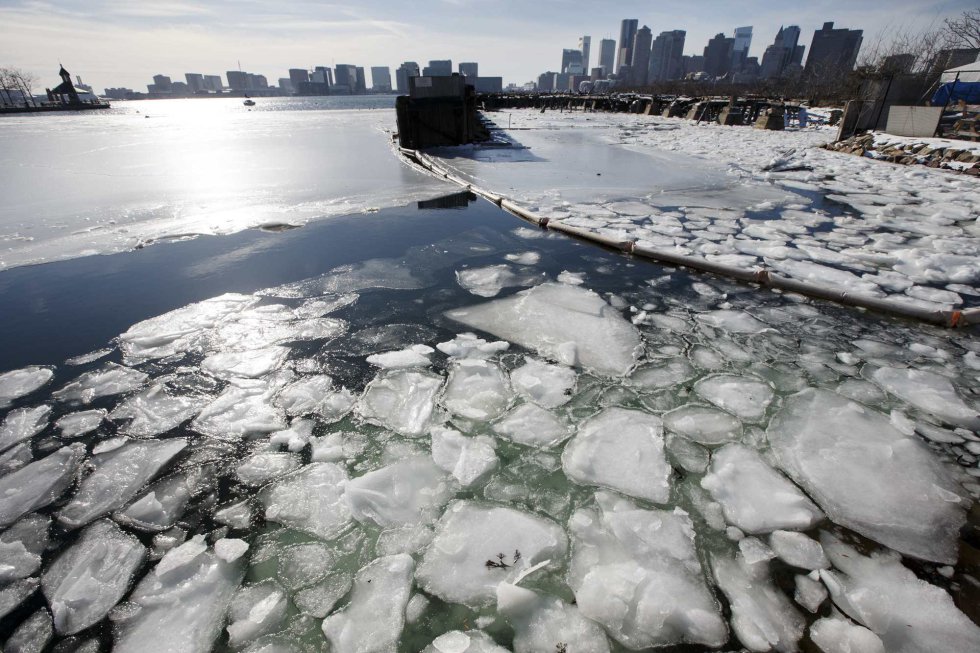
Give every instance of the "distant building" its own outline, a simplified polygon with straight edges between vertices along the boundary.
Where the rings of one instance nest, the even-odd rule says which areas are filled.
[[[704,59],[703,70],[710,77],[722,77],[726,75],[731,71],[734,43],[734,39],[725,37],[721,32],[708,42],[704,50]]]
[[[185,78],[188,88],[191,93],[198,93],[206,90],[204,82],[204,77],[202,74],[192,73],[185,73]]]
[[[615,72],[621,74],[622,67],[630,65],[632,60],[632,49],[638,25],[638,19],[624,19],[621,24],[621,29],[619,41],[619,48],[617,55],[615,67]]]
[[[104,94],[105,97],[112,99],[120,100],[127,99],[134,96],[135,94],[133,90],[128,88],[106,88]]]
[[[224,86],[220,75],[204,75],[204,85],[207,90],[220,93],[223,89]]]
[[[371,66],[372,90],[379,92],[387,93],[392,91],[390,68],[386,66]]]
[[[931,74],[938,75],[947,70],[980,61],[980,49],[972,48],[957,48],[955,49],[943,49],[936,53],[929,65],[928,69]]]
[[[452,60],[430,60],[428,65],[423,70],[422,76],[451,76],[453,73]]]
[[[904,74],[911,73],[916,60],[916,55],[912,54],[896,54],[885,57],[882,63],[882,71],[892,74]]]
[[[654,82],[667,81],[680,79],[684,76],[683,67],[683,53],[686,36],[686,32],[682,30],[664,31],[652,43],[648,72],[648,82]]]
[[[631,70],[630,83],[640,86],[646,85],[650,59],[652,40],[652,34],[650,29],[645,25],[637,31],[634,40],[632,51]]]
[[[582,54],[582,63],[583,71],[588,72],[590,69],[591,36],[586,35],[579,38],[579,49]]]
[[[594,82],[605,79],[606,75],[605,70],[602,66],[598,66],[591,69],[590,74],[590,81]]]
[[[826,22],[820,30],[815,31],[804,71],[804,76],[813,79],[829,80],[851,72],[854,68],[863,38],[863,30],[835,29],[833,22]]]
[[[751,45],[753,32],[752,26],[740,27],[735,29],[733,37],[734,41],[733,46],[732,70],[737,71],[741,71],[746,62]]]
[[[616,41],[612,39],[603,39],[600,41],[599,58],[598,65],[604,69],[604,75],[615,73]]]
[[[296,93],[296,90],[291,81],[288,77],[284,78],[278,78],[278,86],[280,90],[284,94],[291,95]]]
[[[687,55],[682,58],[682,69],[683,77],[686,78],[691,75],[703,72],[704,70],[704,57],[699,55]]]
[[[338,64],[334,67],[335,79],[334,92],[337,94],[345,94],[347,95],[355,93],[358,85],[357,67],[349,64]]]
[[[263,75],[248,73],[246,73],[246,82],[248,90],[259,90],[268,88],[267,78]]]
[[[798,45],[798,41],[801,33],[799,26],[792,25],[787,27],[781,27],[777,34],[773,44],[767,47],[762,58],[759,76],[763,79],[776,78],[786,76],[790,66],[801,64],[806,46]]]
[[[355,79],[354,92],[358,94],[366,93],[367,89],[365,71],[364,67],[356,66],[355,69]]]
[[[404,62],[396,71],[396,81],[398,93],[405,94],[409,92],[409,83],[408,79],[411,77],[416,77],[420,75],[419,65],[415,62]]]
[[[561,65],[560,69],[562,73],[580,74],[584,73],[583,54],[580,50],[570,49],[563,49]]]
[[[160,75],[155,75],[153,78],[153,83],[157,90],[157,92],[170,92],[172,86],[172,82],[170,76]]]
[[[237,71],[226,71],[226,77],[228,81],[228,86],[234,91],[243,91],[248,90],[247,73],[235,70]]]
[[[305,69],[301,69],[293,68],[288,71],[289,76],[292,86],[296,89],[298,89],[300,84],[310,81],[309,72]]]
[[[557,73],[548,71],[539,75],[537,82],[537,90],[540,92],[551,92],[555,90],[556,80]]]
[[[475,78],[479,76],[478,68],[478,63],[474,62],[464,62],[458,64],[458,72],[465,77],[470,78]]]
[[[329,67],[323,66],[315,66],[313,74],[320,73],[322,74],[323,80],[326,83],[330,86],[334,85],[334,80],[332,71]],[[311,79],[312,81],[312,74]]]
[[[498,93],[502,91],[503,87],[503,82],[502,77],[477,77],[473,78],[467,77],[466,79],[468,84],[472,84],[476,93]]]

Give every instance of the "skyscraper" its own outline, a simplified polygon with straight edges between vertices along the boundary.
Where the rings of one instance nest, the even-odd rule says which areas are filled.
[[[537,90],[541,92],[550,92],[555,90],[557,73],[548,71],[539,75],[537,85]]]
[[[396,71],[396,79],[397,91],[406,95],[409,91],[409,86],[408,77],[418,77],[420,73],[419,65],[415,62],[403,62]]]
[[[217,92],[221,92],[223,89],[223,83],[220,75],[204,75],[204,84],[206,89]]]
[[[826,22],[820,30],[815,31],[805,69],[804,74],[807,78],[830,79],[851,72],[854,68],[863,38],[863,30],[834,29],[834,22]]]
[[[428,66],[423,69],[423,76],[451,76],[453,73],[451,60],[430,60]]]
[[[388,66],[376,67],[371,67],[372,89],[379,92],[389,92],[392,90],[390,70]]]
[[[631,64],[633,44],[637,30],[638,24],[638,19],[624,19],[621,24],[621,29],[619,41],[619,48],[616,59],[615,72],[619,73],[622,66]]]
[[[195,93],[205,90],[204,81],[204,77],[202,74],[194,73],[185,73],[185,78],[189,91]]]
[[[805,47],[797,44],[801,33],[798,26],[793,25],[785,27],[781,27],[774,40],[773,44],[767,47],[764,53],[761,64],[760,77],[766,79],[784,76],[789,66],[793,64],[801,64]]]
[[[167,92],[171,91],[172,84],[172,80],[169,76],[161,75],[153,75],[153,82],[156,87],[156,90],[160,92]]]
[[[348,64],[338,64],[334,66],[335,78],[334,92],[340,94],[352,94],[356,92],[357,86],[357,73],[356,66]]]
[[[248,89],[247,74],[241,71],[236,70],[232,71],[226,71],[226,78],[228,81],[228,86],[235,91],[243,91]]]
[[[633,43],[631,65],[631,75],[630,80],[632,84],[640,86],[646,85],[651,52],[652,34],[650,28],[645,25],[637,31]]]
[[[560,72],[564,73],[579,74],[584,74],[583,54],[580,50],[570,49],[563,49]]]
[[[616,41],[612,39],[602,39],[600,43],[599,58],[598,65],[603,68],[604,75],[615,73]]]
[[[736,71],[740,70],[748,57],[748,53],[751,45],[753,28],[750,25],[745,27],[739,27],[735,29],[734,34],[732,69]]]
[[[590,68],[590,60],[591,36],[582,36],[579,40],[579,49],[582,54],[582,61],[583,71],[587,72]]]
[[[478,69],[478,63],[474,62],[462,62],[458,64],[458,73],[472,80],[479,76]]]
[[[293,88],[298,90],[301,83],[308,82],[310,81],[309,74],[306,69],[295,69],[289,69],[288,74]]]
[[[683,75],[683,52],[686,36],[686,32],[682,30],[664,31],[653,41],[649,66],[648,82],[666,81],[680,79]]]
[[[704,72],[713,77],[722,77],[730,72],[732,63],[734,44],[734,39],[725,37],[721,32],[708,42],[704,50]]]

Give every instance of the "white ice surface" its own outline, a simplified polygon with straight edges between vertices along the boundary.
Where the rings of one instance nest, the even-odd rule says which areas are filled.
[[[499,461],[495,452],[495,444],[493,438],[485,436],[468,437],[455,430],[442,427],[434,427],[431,432],[431,447],[432,457],[437,466],[453,476],[463,488],[469,487],[481,481],[498,466]]]
[[[30,366],[0,374],[0,408],[5,407],[17,399],[36,391],[50,381],[54,374],[51,368],[36,366]]]
[[[503,264],[479,268],[469,268],[456,271],[456,278],[459,285],[471,293],[481,297],[493,297],[499,294],[502,289],[517,286],[529,286],[544,280],[541,273],[519,271],[509,265]]]
[[[463,359],[454,363],[450,368],[448,380],[442,398],[443,405],[453,413],[469,419],[480,421],[488,421],[497,417],[506,409],[513,399],[513,395],[507,376],[498,366],[486,360],[472,359]]]
[[[171,395],[163,385],[154,385],[118,405],[108,416],[114,420],[130,420],[120,431],[126,434],[138,437],[156,436],[171,430],[194,417],[202,409],[206,402],[203,398]]]
[[[335,389],[333,379],[326,375],[316,375],[302,378],[288,385],[281,390],[275,401],[276,405],[284,409],[288,415],[293,416],[315,414],[329,421],[334,421],[342,417],[350,411],[354,404],[354,396],[345,388]]]
[[[45,429],[48,424],[48,417],[52,408],[48,405],[43,404],[30,408],[20,408],[9,411],[0,425],[0,452],[4,451],[13,446],[33,437]]]
[[[421,455],[401,460],[393,464],[352,479],[346,484],[345,495],[352,517],[363,523],[370,523],[382,527],[434,522],[438,517],[442,508],[452,496],[453,489],[445,472],[427,456]]]
[[[552,412],[534,404],[529,403],[517,406],[507,413],[492,426],[494,432],[517,443],[544,449],[554,447],[569,438],[571,434],[567,424]]]
[[[508,653],[508,649],[502,647],[496,644],[492,638],[480,630],[471,630],[461,631],[457,630],[447,632],[435,638],[429,646],[423,649],[423,653]]]
[[[549,364],[532,358],[527,358],[522,366],[511,371],[510,377],[512,388],[524,397],[545,408],[556,408],[568,402],[575,387],[577,376],[572,368]]]
[[[348,477],[344,469],[332,463],[312,463],[285,477],[274,484],[263,489],[258,497],[265,509],[265,518],[288,527],[307,532],[324,539],[330,539],[341,534],[351,521],[351,513],[344,495],[344,487]]]
[[[765,382],[757,378],[720,374],[699,380],[694,387],[695,392],[704,399],[746,421],[757,422],[761,420],[774,396],[772,388]]]
[[[667,429],[679,434],[692,441],[708,446],[714,446],[736,441],[741,437],[742,431],[741,423],[734,416],[710,407],[693,404],[688,404],[663,415],[664,424]]]
[[[60,429],[60,434],[62,438],[70,439],[79,437],[96,429],[101,425],[106,416],[106,411],[102,409],[95,409],[93,410],[81,411],[67,414],[57,420],[55,426]]]
[[[840,618],[828,617],[817,620],[810,626],[810,639],[823,653],[887,653],[880,638],[868,629]]]
[[[142,386],[148,378],[146,374],[139,371],[112,363],[108,363],[100,369],[84,373],[61,389],[53,393],[54,397],[62,401],[73,403],[89,403],[96,398],[121,394],[135,390]]]
[[[368,385],[361,398],[358,407],[360,414],[367,420],[408,436],[418,437],[425,433],[430,424],[434,409],[436,395],[442,385],[442,378],[430,374],[407,370],[397,370],[392,372],[383,373]]]
[[[61,449],[0,478],[0,527],[10,524],[28,512],[44,507],[59,497],[74,481],[76,472],[85,455],[85,446],[77,443]]]
[[[513,653],[535,653],[539,651],[549,651],[560,643],[565,644],[568,653],[609,653],[608,639],[599,624],[583,616],[577,606],[569,604],[556,597],[544,596],[528,589],[507,583],[500,583],[496,589],[497,612],[510,622],[515,630]]]
[[[974,406],[969,406],[958,393],[949,379],[929,371],[906,368],[882,367],[872,372],[872,379],[885,390],[923,411],[934,415],[947,422],[974,430],[980,430],[980,411]]]

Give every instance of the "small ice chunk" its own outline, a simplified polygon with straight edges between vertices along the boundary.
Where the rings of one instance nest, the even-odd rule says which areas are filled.
[[[740,444],[729,444],[714,453],[709,471],[701,480],[701,484],[722,507],[727,521],[747,533],[766,533],[780,529],[795,529],[806,530],[823,520],[823,514],[796,486],[767,464],[755,450]]]
[[[474,630],[460,631],[456,630],[447,632],[435,638],[429,646],[423,649],[422,653],[509,653],[508,649],[502,647],[496,644],[492,638],[480,630]]]
[[[175,651],[183,653],[206,653],[211,650],[225,623],[225,618],[235,591],[242,579],[243,569],[240,561],[228,563],[210,552],[206,551],[194,557],[194,564],[184,566],[169,573],[147,573],[127,599],[139,609],[134,616],[117,625],[115,632],[113,653],[169,653]],[[157,566],[164,564],[166,557]]]
[[[35,578],[28,578],[21,580],[16,580],[4,586],[0,591],[0,619],[4,618],[37,590],[40,584],[39,580]]]
[[[675,359],[662,364],[645,365],[634,371],[630,378],[630,383],[649,391],[674,387],[686,382],[698,375],[691,364],[682,359]]]
[[[218,557],[226,562],[233,562],[242,556],[249,549],[249,544],[244,540],[232,538],[222,538],[214,543],[214,549],[215,553]]]
[[[545,408],[556,408],[568,402],[575,387],[577,376],[574,370],[570,368],[546,363],[532,358],[526,358],[523,366],[513,370],[510,375],[511,385],[516,392],[533,402]]]
[[[51,607],[55,628],[60,635],[72,635],[93,625],[105,617],[127,592],[134,577],[146,558],[146,550],[136,538],[125,533],[110,520],[102,519],[86,528],[77,542],[59,555],[44,574],[42,585],[44,593]]]
[[[872,379],[885,390],[925,412],[936,416],[948,422],[974,430],[980,430],[980,411],[966,404],[947,377],[923,370],[904,368],[881,367],[872,373]]]
[[[625,647],[633,650],[690,643],[718,648],[728,640],[728,633],[719,605],[707,586],[695,546],[695,532],[690,517],[682,511],[642,510],[630,501],[600,491],[596,496],[598,509],[581,509],[574,513],[569,523],[573,552],[568,578],[582,614],[604,626],[609,635]]]
[[[353,575],[348,572],[337,572],[329,575],[323,580],[297,591],[293,596],[293,600],[297,608],[304,614],[320,619],[324,618],[343,597],[351,590]]]
[[[231,527],[235,529],[244,529],[248,528],[252,521],[254,515],[254,511],[251,504],[248,500],[243,500],[223,507],[215,511],[214,518],[217,522]]]
[[[512,624],[515,630],[513,653],[535,653],[553,650],[564,645],[562,649],[569,652],[608,653],[609,645],[606,635],[599,624],[585,617],[575,605],[571,605],[556,597],[543,596],[531,590],[503,582],[496,587],[497,611]],[[459,650],[469,650],[468,646]]]
[[[177,473],[153,484],[144,495],[113,515],[116,520],[123,524],[137,529],[151,531],[163,531],[173,526],[179,518],[191,497],[195,494],[202,483],[202,476],[205,472],[199,467],[186,471]]]
[[[344,437],[342,433],[338,432],[334,432],[320,437],[315,437],[311,439],[311,460],[315,462],[337,462],[345,459],[344,442]]]
[[[742,434],[742,427],[740,422],[730,414],[710,407],[693,404],[688,404],[664,414],[663,419],[666,428],[693,441],[706,446],[715,446],[739,440]]]
[[[321,581],[337,562],[338,554],[325,544],[313,542],[285,547],[280,553],[278,575],[280,580],[288,589],[296,590]]]
[[[753,565],[773,559],[776,555],[770,547],[757,538],[753,537],[744,537],[738,541],[738,547],[743,560],[748,565]]]
[[[498,434],[520,444],[545,449],[556,446],[570,437],[569,427],[553,413],[537,405],[528,403],[518,406],[506,414],[492,426],[493,431]]]
[[[3,422],[0,426],[0,453],[23,441],[30,439],[42,431],[48,426],[51,407],[43,404],[35,407],[14,409],[8,412]]]
[[[432,457],[436,464],[445,471],[453,475],[463,488],[467,488],[479,482],[498,466],[499,462],[495,452],[494,440],[488,436],[468,437],[455,430],[441,427],[436,427],[431,430],[432,441],[431,445]]]
[[[483,297],[494,297],[504,288],[518,286],[529,286],[541,279],[540,275],[532,273],[523,273],[515,270],[511,265],[499,264],[491,266],[458,270],[456,274],[457,281],[462,288],[475,295]]]
[[[511,582],[525,569],[543,560],[563,557],[568,546],[563,529],[548,519],[506,507],[469,501],[458,501],[449,506],[437,525],[435,537],[424,555],[416,576],[421,587],[448,602],[461,603],[473,607],[487,605],[494,601],[496,586],[501,582]]]
[[[28,577],[37,571],[41,565],[41,554],[30,551],[21,541],[6,541],[0,538],[0,585]],[[2,534],[5,538],[7,533]]]
[[[229,623],[226,629],[229,636],[229,646],[239,648],[263,635],[278,629],[286,614],[287,606],[287,596],[274,582],[268,581],[240,588],[230,604],[228,619]]]
[[[84,373],[75,380],[52,394],[56,399],[70,403],[89,403],[96,398],[121,394],[135,390],[142,386],[149,377],[145,374],[133,369],[112,363],[108,363],[100,369]]]
[[[46,650],[53,636],[52,619],[47,609],[41,608],[35,612],[18,626],[4,644],[4,650],[8,653],[41,653]]]
[[[427,432],[435,407],[435,397],[442,385],[442,378],[418,371],[397,370],[392,372],[382,373],[369,384],[361,398],[358,409],[362,416],[368,421],[408,436],[418,437]]]
[[[316,414],[330,421],[336,421],[348,413],[353,407],[356,398],[346,389],[335,390],[333,386],[333,379],[326,375],[317,375],[298,380],[284,387],[276,399],[275,403],[286,411],[287,415],[298,416]]]
[[[612,489],[657,503],[665,503],[669,499],[671,470],[664,453],[663,427],[660,418],[640,411],[618,408],[608,408],[580,425],[575,436],[566,446],[562,456],[562,465],[566,475],[573,481]]]
[[[11,371],[0,374],[0,408],[4,408],[17,399],[25,396],[37,390],[49,382],[54,375],[53,370],[47,367],[35,366],[31,366]]]
[[[807,575],[795,575],[795,583],[794,600],[810,612],[815,614],[828,596],[827,588],[818,580],[814,580]]]
[[[557,281],[560,283],[577,286],[585,283],[585,272],[571,272],[567,270],[564,270],[557,275]]]
[[[266,348],[254,349],[240,352],[232,351],[213,354],[204,359],[201,365],[203,370],[221,379],[242,378],[257,378],[268,374],[280,368],[291,350],[281,346],[271,346]]]
[[[357,572],[350,603],[345,609],[326,618],[322,625],[323,632],[335,653],[380,653],[395,650],[405,624],[405,612],[410,596],[415,565],[411,557],[404,554],[378,558]]]
[[[699,314],[695,316],[698,321],[709,326],[731,333],[748,334],[758,334],[768,329],[767,325],[743,311],[731,310],[718,310]]]
[[[417,622],[422,616],[429,605],[429,600],[422,594],[416,592],[409,601],[406,607],[406,622],[411,624]]]
[[[703,474],[709,465],[710,454],[707,448],[680,436],[670,434],[666,440],[666,449],[672,459],[684,470],[696,474]]]
[[[366,360],[370,364],[385,369],[424,367],[430,366],[431,362],[429,356],[436,350],[425,345],[414,345],[403,350],[393,351],[368,356]]]
[[[828,568],[830,564],[819,543],[803,533],[781,530],[771,532],[769,539],[769,544],[781,560],[790,565],[809,570],[815,570]]]
[[[540,261],[541,255],[540,253],[533,251],[526,251],[519,253],[514,253],[505,255],[505,259],[511,262],[526,266],[535,265]]]
[[[805,630],[805,619],[792,605],[786,596],[769,580],[767,565],[746,567],[739,559],[733,560],[716,554],[712,559],[712,569],[715,580],[728,599],[732,613],[732,626],[741,644],[750,650],[762,652],[774,650],[784,653],[791,653],[797,650],[797,645]]]
[[[75,473],[85,455],[85,446],[78,443],[62,448],[42,459],[25,466],[0,478],[0,528],[12,523],[28,512],[44,507],[56,500],[75,481]]]
[[[284,430],[272,433],[269,437],[269,443],[275,446],[285,445],[289,451],[294,453],[302,451],[310,441],[315,424],[313,420],[307,419],[298,419],[293,421],[289,428]]]
[[[508,350],[511,344],[501,341],[495,341],[491,342],[478,337],[470,332],[457,335],[453,340],[437,344],[436,348],[443,353],[453,358],[488,359],[501,352]]]
[[[905,554],[936,562],[951,563],[957,559],[959,531],[966,519],[963,503],[958,494],[961,490],[948,469],[918,438],[905,436],[891,426],[888,417],[831,392],[811,388],[789,397],[769,424],[767,435],[778,465],[811,496],[831,520]]]
[[[363,523],[372,523],[382,527],[432,522],[437,518],[442,508],[452,496],[453,491],[444,472],[427,456],[414,456],[350,480],[347,484],[345,496],[353,517]]]
[[[833,617],[827,617],[815,621],[810,628],[810,639],[823,653],[887,653],[881,639],[871,631],[861,626],[856,625],[844,619]]]
[[[162,577],[175,570],[188,566],[196,560],[207,551],[207,545],[203,534],[198,534],[191,539],[168,551],[154,568],[153,573],[158,576]]]
[[[119,448],[93,458],[95,470],[81,482],[71,501],[58,514],[58,520],[70,528],[80,527],[99,517],[123,506],[168,463],[187,446],[187,440],[182,438],[163,440],[131,441]]]
[[[281,411],[273,405],[272,399],[277,387],[260,381],[229,385],[219,396],[201,411],[191,424],[192,428],[199,433],[224,439],[235,439],[245,436],[259,435],[285,429],[287,425]]]
[[[289,473],[299,468],[303,462],[298,454],[264,451],[260,451],[246,458],[236,469],[236,476],[244,484],[255,487],[260,487]]]
[[[448,381],[442,399],[443,405],[454,413],[468,419],[483,421],[492,420],[504,412],[514,397],[506,376],[498,366],[485,360],[471,359],[464,359],[454,363],[450,369]]]
[[[594,292],[566,284],[546,283],[510,297],[466,308],[448,311],[447,316],[459,322],[537,351],[542,355],[568,365],[578,365],[608,376],[622,376],[629,372],[637,360],[641,342],[638,330]]]
[[[107,413],[104,409],[95,409],[93,410],[81,411],[68,414],[62,417],[55,422],[55,426],[60,429],[61,433],[60,437],[67,439],[71,439],[79,437],[97,429],[101,424],[105,418]]]
[[[260,491],[259,498],[265,509],[265,519],[309,533],[324,539],[331,539],[341,534],[351,521],[350,509],[344,495],[344,487],[348,479],[346,470],[332,463],[312,463]]]
[[[707,377],[697,382],[694,387],[695,392],[704,399],[746,421],[756,422],[762,419],[774,397],[773,391],[770,385],[757,378],[724,374]]]
[[[920,579],[893,554],[881,553],[865,556],[826,533],[822,533],[821,542],[835,569],[821,571],[820,576],[829,589],[835,605],[850,617],[879,636],[886,652],[909,653],[920,651],[980,651],[980,629],[971,619],[958,609],[947,592]]]
[[[119,404],[108,417],[115,420],[132,419],[120,432],[137,437],[150,437],[165,433],[194,417],[207,402],[204,398],[194,397],[171,396],[163,385],[155,385]]]
[[[0,455],[0,477],[19,469],[33,460],[33,456],[32,449],[29,442],[23,442],[12,447]]]

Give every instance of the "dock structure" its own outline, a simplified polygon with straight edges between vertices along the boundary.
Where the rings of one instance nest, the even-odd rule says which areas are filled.
[[[47,101],[38,105],[33,99],[29,102],[25,99],[23,105],[0,106],[0,115],[7,114],[40,113],[66,111],[96,110],[110,108],[110,104],[99,99],[85,100],[81,98],[71,79],[71,74],[61,65],[58,73],[63,82],[52,89],[45,89]]]
[[[397,97],[396,110],[400,146],[411,149],[424,149],[432,147],[461,145],[488,140],[489,134],[479,119],[477,99],[473,86],[466,84],[466,78],[457,74],[450,76],[422,76],[409,78],[409,95]]]

